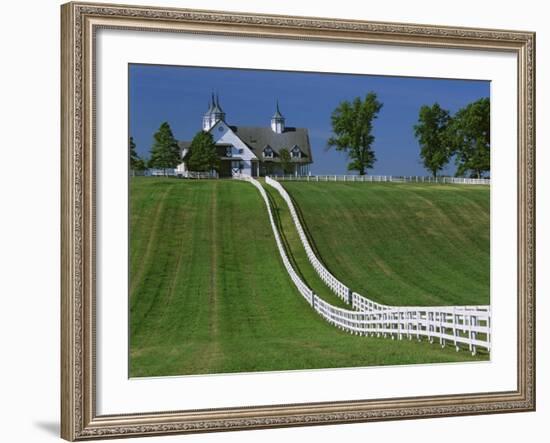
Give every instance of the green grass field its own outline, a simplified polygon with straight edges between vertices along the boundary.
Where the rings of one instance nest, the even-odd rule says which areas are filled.
[[[392,305],[444,305],[489,304],[490,272],[490,195],[488,186],[379,183],[327,183],[283,182],[284,186],[297,204],[316,250],[329,270],[352,289],[381,303]]]
[[[467,351],[457,353],[451,346],[444,349],[426,342],[398,341],[349,335],[331,326],[315,313],[299,294],[286,274],[276,247],[264,204],[257,190],[248,183],[229,180],[191,181],[163,178],[136,177],[131,180],[130,191],[130,377],[326,368],[402,364],[454,362],[488,359],[488,355],[482,352],[473,358]],[[297,252],[296,262],[301,264],[301,274],[314,278]],[[286,223],[282,206],[278,212],[281,223]]]

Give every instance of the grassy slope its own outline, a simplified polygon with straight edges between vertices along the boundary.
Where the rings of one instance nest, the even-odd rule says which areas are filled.
[[[382,303],[402,305],[489,304],[489,261],[490,249],[489,226],[489,188],[481,186],[379,183],[297,183],[285,182],[284,185],[298,205],[319,255],[331,271],[354,290]]]
[[[298,272],[304,282],[320,297],[333,305],[345,308],[350,309],[350,306],[337,296],[320,278],[310,263],[296,228],[293,221],[287,204],[276,190],[272,186],[263,185],[270,199],[275,219],[278,225],[280,234],[285,244],[286,250],[295,270]]]
[[[435,344],[351,336],[331,326],[315,314],[294,288],[283,267],[277,252],[264,204],[256,190],[248,183],[232,181],[187,181],[171,179],[137,177],[131,182],[130,275],[130,376],[151,376],[364,366],[373,365],[463,361],[474,359],[466,352],[457,353],[450,347],[442,350]],[[486,359],[486,355],[478,355],[475,359]]]

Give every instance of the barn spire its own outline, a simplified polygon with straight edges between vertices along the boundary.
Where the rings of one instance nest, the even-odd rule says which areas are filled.
[[[276,105],[276,110],[274,115],[272,116],[271,121],[271,128],[274,132],[279,134],[285,131],[285,119],[281,112],[280,112],[278,99],[277,98]]]
[[[204,114],[202,127],[204,131],[207,131],[219,121],[225,119],[225,114],[220,105],[219,101],[219,97],[218,93],[214,94],[212,91],[210,100],[209,107],[206,113]]]

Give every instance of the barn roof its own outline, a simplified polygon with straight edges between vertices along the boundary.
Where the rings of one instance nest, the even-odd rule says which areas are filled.
[[[254,153],[259,159],[263,159],[263,150],[267,147],[271,147],[275,153],[273,161],[278,161],[278,155],[280,150],[285,148],[291,151],[294,146],[298,147],[302,153],[302,158],[298,160],[293,160],[305,163],[310,163],[313,161],[308,132],[307,128],[302,128],[286,127],[282,133],[276,133],[269,127],[230,126],[237,136],[252,149]]]
[[[292,159],[293,162],[304,163],[309,163],[313,162],[311,147],[309,139],[308,130],[304,128],[286,127],[282,133],[276,133],[269,127],[260,127],[236,126],[228,125],[235,134],[251,149],[258,159],[263,160],[263,152],[266,147],[270,147],[274,153],[274,157],[269,159],[270,161],[279,162],[279,153],[281,149],[286,148],[289,152],[296,146],[299,148],[302,154],[300,159]],[[190,147],[192,141],[177,141],[182,152]]]

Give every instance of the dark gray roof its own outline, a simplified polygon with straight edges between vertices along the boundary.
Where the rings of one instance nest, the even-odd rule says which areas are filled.
[[[310,143],[307,128],[302,128],[286,127],[284,131],[279,134],[275,132],[269,127],[230,126],[237,136],[251,148],[256,156],[261,160],[263,159],[263,150],[268,146],[272,148],[275,153],[273,161],[278,161],[278,154],[281,149],[285,148],[290,151],[294,146],[298,146],[302,153],[302,157],[298,160],[293,160],[303,163],[309,163],[313,162]]]
[[[276,133],[269,127],[259,127],[229,126],[241,140],[248,145],[260,161],[264,160],[263,151],[267,146],[271,147],[274,152],[274,157],[269,161],[279,162],[279,153],[280,149],[285,148],[291,151],[294,146],[298,146],[302,154],[301,158],[292,160],[301,163],[309,163],[313,162],[311,148],[307,128],[302,128],[286,127],[284,131],[280,134]],[[190,147],[192,141],[177,141],[181,151]],[[216,123],[211,130],[218,125]]]

